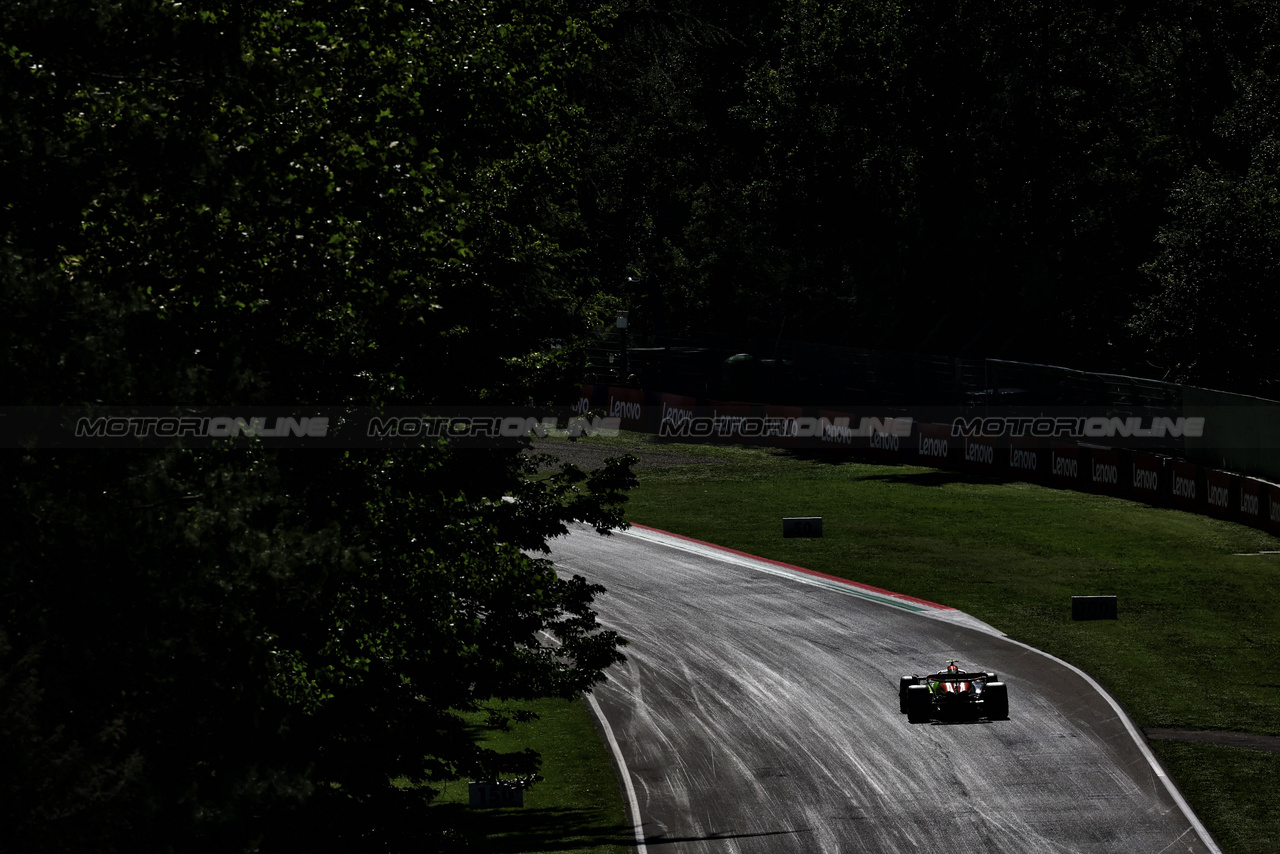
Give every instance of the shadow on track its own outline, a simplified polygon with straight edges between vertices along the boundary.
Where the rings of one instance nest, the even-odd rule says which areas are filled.
[[[453,808],[455,824],[469,840],[474,850],[492,854],[526,854],[530,852],[593,850],[602,845],[618,845],[630,850],[635,841],[635,831],[632,825],[601,823],[598,811],[578,808],[518,808],[470,810],[459,805],[444,805]]]
[[[714,833],[703,836],[670,837],[663,835],[657,835],[646,837],[644,841],[647,846],[687,842],[725,840],[794,835],[813,832],[807,828],[802,830],[786,830],[749,833]]]

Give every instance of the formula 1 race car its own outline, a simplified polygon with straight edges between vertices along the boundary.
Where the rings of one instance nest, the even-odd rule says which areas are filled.
[[[1008,698],[1006,686],[995,673],[962,671],[956,660],[950,660],[946,669],[932,674],[901,677],[899,685],[900,711],[906,713],[910,723],[925,722],[934,718],[946,720],[984,718],[991,720],[1008,719]]]

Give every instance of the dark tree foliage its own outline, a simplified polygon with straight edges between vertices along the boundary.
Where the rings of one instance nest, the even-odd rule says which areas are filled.
[[[1187,194],[1204,175],[1251,176],[1252,187],[1275,186],[1274,174],[1254,166],[1259,140],[1275,128],[1275,2],[1179,2],[1112,6],[1055,2],[966,4],[862,0],[749,4],[726,15],[708,5],[632,0],[621,4],[590,102],[597,204],[590,210],[593,230],[608,237],[602,256],[618,281],[637,273],[657,275],[673,333],[741,340],[786,336],[862,346],[1050,360],[1082,367],[1142,370],[1188,379],[1222,376],[1210,363],[1173,354],[1213,346],[1165,318],[1157,346],[1149,306],[1174,304],[1168,258],[1171,235],[1188,227]],[[1215,312],[1215,329],[1231,328],[1241,306],[1225,300],[1199,304]],[[1275,300],[1241,283],[1238,302],[1266,301],[1260,316],[1270,316]],[[1245,212],[1249,232],[1266,232],[1266,214],[1256,206]],[[642,314],[654,298],[639,288],[624,295]],[[1268,377],[1236,371],[1232,383],[1256,387]],[[1204,252],[1236,256],[1238,249],[1221,240]]]
[[[544,382],[561,367],[545,340],[574,341],[594,322],[594,283],[583,259],[573,188],[583,120],[564,92],[597,47],[589,24],[546,2],[359,3],[39,2],[0,7],[0,187],[4,390],[7,405],[341,405],[512,404],[561,390]],[[451,845],[426,808],[439,780],[536,773],[537,756],[479,750],[458,714],[497,698],[571,697],[602,679],[623,641],[597,626],[590,603],[601,588],[558,576],[539,552],[573,520],[616,529],[632,474],[623,459],[587,476],[569,465],[540,480],[517,450],[271,451],[247,440],[216,450],[106,451],[4,450],[0,463],[0,849],[18,851],[420,850]]]
[[[603,36],[608,44],[579,93],[591,119],[589,158],[583,185],[584,207],[603,284],[615,287],[629,277],[660,276],[661,295],[642,283],[621,292],[627,305],[636,310],[634,331],[643,336],[657,333],[660,317],[670,318],[674,333],[713,329],[742,310],[753,311],[754,290],[764,293],[773,287],[770,271],[752,261],[772,247],[751,244],[744,231],[754,224],[733,222],[725,195],[737,192],[733,182],[748,179],[739,166],[744,155],[748,164],[756,141],[732,111],[740,101],[745,71],[763,61],[778,30],[779,4],[774,0],[727,4],[711,2],[671,3],[664,0],[628,0],[610,5],[614,13]],[[728,299],[698,271],[723,268],[759,271],[736,284],[744,299]],[[726,234],[701,230],[704,215],[723,220]]]
[[[1157,286],[1134,320],[1134,330],[1150,348],[1151,363],[1166,370],[1175,378],[1193,377],[1211,388],[1256,388],[1260,378],[1280,378],[1280,366],[1274,342],[1280,323],[1280,184],[1280,140],[1269,139],[1258,144],[1253,162],[1242,176],[1223,171],[1197,170],[1176,185],[1170,210],[1172,221],[1157,234],[1161,252],[1148,268]]]
[[[1218,156],[1193,166],[1171,188],[1166,220],[1157,232],[1158,251],[1146,268],[1152,281],[1133,318],[1133,330],[1149,351],[1150,362],[1176,379],[1191,379],[1214,388],[1251,391],[1280,398],[1280,363],[1274,342],[1280,315],[1280,5],[1258,5],[1260,15],[1244,18],[1224,59],[1232,94],[1212,123]]]

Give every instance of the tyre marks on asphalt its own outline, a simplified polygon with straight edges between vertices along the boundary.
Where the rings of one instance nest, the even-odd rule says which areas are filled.
[[[1199,839],[1106,701],[1079,675],[992,633],[756,572],[737,564],[627,536],[603,538],[579,530],[552,544],[558,565],[609,588],[595,603],[604,623],[629,637],[628,658],[596,692],[633,777],[645,837],[652,852],[880,852],[949,850],[939,840],[954,836],[958,847],[1020,854],[1213,851]],[[909,725],[897,706],[897,677],[935,669],[947,658],[999,673],[1010,684],[1010,721]]]

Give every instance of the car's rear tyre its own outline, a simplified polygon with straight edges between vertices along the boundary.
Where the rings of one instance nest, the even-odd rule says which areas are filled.
[[[906,710],[909,722],[914,723],[928,722],[931,712],[931,699],[929,690],[926,686],[918,685],[909,685],[906,690]]]
[[[917,684],[916,679],[910,676],[901,676],[899,684],[900,713],[907,713],[907,690],[912,685]]]
[[[983,693],[985,717],[994,720],[1003,720],[1009,717],[1007,686],[1000,682],[992,682],[987,685]]]

